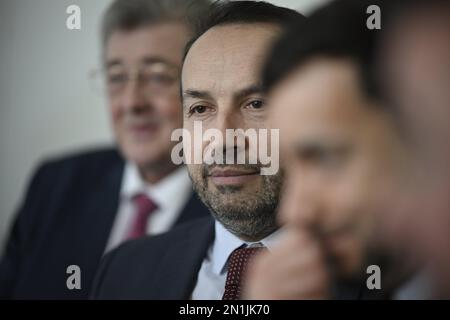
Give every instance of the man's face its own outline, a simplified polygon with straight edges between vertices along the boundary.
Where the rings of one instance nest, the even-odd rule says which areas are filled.
[[[396,165],[399,152],[399,144],[389,117],[367,98],[360,87],[357,68],[352,62],[344,60],[323,59],[314,59],[300,68],[273,90],[270,102],[272,110],[270,114],[274,127],[280,127],[281,155],[286,163],[286,192],[283,196],[280,212],[283,220],[304,230],[312,232],[322,243],[325,249],[335,261],[338,273],[345,276],[351,276],[363,266],[367,249],[371,246],[376,217],[377,203],[387,182],[387,177]]]
[[[194,121],[200,121],[204,130],[214,128],[221,131],[225,140],[225,129],[231,129],[268,128],[265,99],[262,94],[259,72],[272,39],[280,32],[278,28],[269,24],[238,24],[211,28],[194,43],[187,56],[183,67],[182,78],[184,126],[193,136]],[[275,213],[281,185],[281,174],[264,176],[260,175],[260,165],[209,165],[188,164],[188,169],[196,190],[202,199],[210,208],[215,216],[227,229],[244,238],[257,239],[265,236],[275,229]],[[204,142],[199,145],[202,152],[214,142]],[[190,150],[184,152],[195,152],[195,142]],[[246,144],[246,155],[248,158],[248,144]]]
[[[106,45],[105,50],[106,84],[113,127],[117,141],[122,152],[127,159],[136,163],[141,167],[157,168],[170,165],[170,155],[173,144],[170,139],[172,131],[177,128],[181,127],[182,119],[178,84],[182,53],[190,33],[184,25],[176,23],[166,23],[142,27],[131,31],[124,31],[118,30],[113,32]]]

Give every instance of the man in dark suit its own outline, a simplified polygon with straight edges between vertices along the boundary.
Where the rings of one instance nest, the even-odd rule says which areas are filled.
[[[171,150],[175,143],[171,141],[171,132],[183,124],[179,97],[179,72],[184,47],[192,32],[191,19],[202,14],[207,7],[207,1],[168,0],[164,1],[130,0],[118,0],[113,2],[105,14],[102,27],[103,67],[97,74],[105,84],[114,132],[120,152],[114,149],[93,151],[49,161],[40,167],[32,180],[23,204],[17,215],[0,264],[0,298],[51,299],[82,299],[87,297],[95,273],[103,254],[124,241],[148,234],[158,234],[189,220],[207,215],[208,211],[195,195],[185,167],[175,165],[171,159]]]
[[[267,164],[261,165],[261,153],[256,164],[251,164],[248,159],[251,155],[250,137],[246,135],[244,145],[235,145],[234,135],[230,142],[227,138],[225,147],[221,146],[218,139],[187,143],[184,137],[184,155],[186,159],[194,159],[196,154],[211,150],[227,158],[227,164],[216,162],[212,164],[187,162],[188,170],[196,191],[214,216],[189,223],[164,234],[127,243],[107,255],[98,273],[91,297],[98,299],[238,299],[247,261],[264,247],[270,250],[282,232],[276,222],[276,210],[281,192],[282,178],[281,170],[276,170],[275,174],[262,175]],[[196,125],[200,124],[206,129],[214,129],[224,135],[228,129],[270,129],[259,73],[266,52],[274,39],[287,24],[304,17],[294,11],[262,2],[246,1],[232,1],[215,4],[196,36],[189,43],[183,65],[181,79],[185,136],[195,131]],[[246,164],[228,163],[230,149],[234,160],[241,155],[246,155]],[[271,165],[278,160],[274,155],[278,153],[276,141],[271,146]],[[261,140],[257,149],[262,147]]]

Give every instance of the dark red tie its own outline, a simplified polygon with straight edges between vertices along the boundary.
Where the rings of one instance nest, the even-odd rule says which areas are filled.
[[[229,258],[227,275],[225,287],[225,291],[223,295],[222,300],[239,300],[241,293],[241,286],[243,282],[245,274],[248,264],[254,255],[258,252],[264,249],[264,247],[241,247],[234,250]]]
[[[130,229],[126,239],[127,240],[135,239],[143,236],[146,234],[147,224],[148,219],[151,213],[152,213],[157,209],[157,205],[145,194],[139,194],[133,197],[133,201],[135,208],[135,213],[133,221]]]

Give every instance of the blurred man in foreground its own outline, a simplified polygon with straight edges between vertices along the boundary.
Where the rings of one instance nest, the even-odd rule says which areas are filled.
[[[385,191],[402,172],[407,154],[400,127],[393,116],[393,109],[384,104],[375,80],[372,57],[379,31],[366,28],[366,9],[369,4],[378,4],[383,12],[388,9],[382,1],[335,1],[314,13],[307,21],[292,28],[277,43],[269,59],[263,77],[269,96],[272,126],[280,128],[281,154],[286,166],[286,184],[280,209],[280,218],[286,225],[285,239],[269,254],[261,255],[250,270],[246,297],[258,299],[334,299],[338,290],[348,291],[347,299],[395,298],[400,288],[415,270],[416,264],[403,255],[402,249],[382,242],[382,222],[379,212]],[[371,286],[367,280],[374,272],[379,274],[379,284],[375,279]]]

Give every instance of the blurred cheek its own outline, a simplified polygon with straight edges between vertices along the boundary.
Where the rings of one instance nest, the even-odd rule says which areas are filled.
[[[379,185],[379,171],[371,166],[370,163],[355,160],[354,162],[350,164],[345,171],[341,172],[340,177],[341,178],[336,185],[332,197],[336,205],[339,207],[342,215],[352,215],[357,214],[361,215],[373,211],[372,205],[373,206],[377,189]]]
[[[298,227],[305,227],[311,221],[315,219],[315,215],[318,209],[318,199],[322,197],[322,192],[326,192],[322,188],[320,196],[316,193],[318,191],[305,174],[304,170],[297,168],[295,164],[286,168],[285,176],[286,176],[285,188],[282,196],[279,217],[282,224],[287,224]]]
[[[267,118],[268,120],[268,125],[272,128],[280,129],[280,143],[285,144],[290,142],[289,122],[286,122],[286,120],[283,112],[277,112],[273,110],[277,110],[274,108],[270,108],[268,114]]]
[[[122,110],[118,104],[111,102],[110,101],[109,109],[111,120],[113,125],[116,130],[119,129],[120,122],[122,118],[123,113]]]
[[[298,203],[298,199],[295,195],[295,185],[291,183],[286,183],[285,190],[281,201],[279,217],[281,225],[282,224],[297,225],[298,219],[298,212],[302,206]],[[290,178],[289,181],[293,181]]]
[[[330,251],[338,258],[341,271],[346,275],[350,275],[361,264],[362,249],[368,238],[368,234],[369,218],[367,209],[364,205],[364,193],[361,189],[361,185],[343,182],[330,189],[326,212],[327,214],[325,227],[331,230],[345,228],[343,232],[329,238],[327,242]],[[356,225],[347,229],[347,227],[355,222]]]
[[[326,211],[327,217],[325,217],[328,223],[329,228],[335,228],[346,222],[348,216],[350,216],[355,209],[355,187],[345,182],[340,182],[336,181],[329,189],[326,206],[327,210]]]
[[[431,190],[427,192],[423,192],[426,194],[424,198],[421,212],[417,219],[423,237],[423,241],[428,244],[428,245],[432,251],[434,249],[438,251],[437,253],[442,252],[442,250],[447,250],[448,243],[450,243],[450,233],[448,232],[450,224],[450,201],[448,198],[448,189],[435,189],[432,195]]]
[[[163,100],[156,104],[158,106],[157,109],[160,114],[164,117],[170,119],[174,119],[180,121],[180,126],[181,124],[182,112],[182,108],[181,103],[178,98],[172,97]]]

